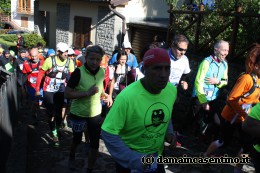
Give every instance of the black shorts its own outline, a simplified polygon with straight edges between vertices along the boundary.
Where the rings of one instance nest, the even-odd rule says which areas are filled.
[[[86,129],[88,131],[90,143],[90,147],[96,149],[100,148],[99,147],[99,142],[101,130],[102,118],[100,114],[94,117],[89,117],[85,118],[74,115],[75,114],[70,113],[69,117],[68,115],[68,119],[67,121],[70,128],[71,126],[73,133],[73,142],[77,144],[81,142],[83,133]]]

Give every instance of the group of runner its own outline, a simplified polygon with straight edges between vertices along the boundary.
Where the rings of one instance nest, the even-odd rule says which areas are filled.
[[[192,102],[192,113],[191,117],[195,122],[195,126],[199,133],[206,135],[209,126],[213,124],[218,129],[214,135],[216,140],[210,144],[204,156],[209,157],[216,149],[229,143],[234,131],[239,129],[241,149],[238,155],[245,152],[252,153],[254,163],[259,163],[259,136],[252,134],[248,126],[241,128],[244,121],[250,113],[251,108],[256,104],[259,108],[260,86],[260,45],[254,45],[246,60],[246,72],[238,78],[227,98],[226,105],[223,105],[223,110],[219,105],[220,90],[228,84],[228,64],[226,58],[229,51],[229,43],[223,40],[217,41],[214,46],[214,53],[206,58],[201,62],[193,84],[191,80],[189,60],[185,54],[188,48],[189,40],[183,35],[175,35],[171,45],[167,50],[164,43],[153,43],[144,54],[143,61],[138,64],[136,56],[131,51],[131,42],[124,42],[121,49],[110,58],[105,53],[101,47],[88,41],[82,53],[71,48],[65,43],[60,42],[56,45],[56,49],[43,50],[37,47],[33,47],[28,50],[20,48],[19,53],[13,62],[6,59],[11,57],[9,50],[0,49],[0,65],[7,70],[15,69],[17,73],[17,83],[22,94],[21,104],[27,93],[33,103],[32,110],[32,115],[37,118],[37,108],[44,102],[49,118],[49,124],[52,134],[54,146],[60,147],[60,132],[67,114],[69,114],[66,120],[73,133],[73,139],[70,152],[69,163],[69,169],[76,169],[75,156],[77,146],[81,143],[83,134],[85,131],[85,140],[89,140],[90,146],[88,161],[87,172],[92,172],[97,158],[100,134],[113,158],[115,159],[117,172],[130,172],[134,170],[138,172],[165,172],[164,167],[154,164],[147,167],[141,163],[141,157],[149,155],[158,156],[162,154],[164,141],[169,142],[174,148],[178,140],[178,134],[174,129],[172,123],[178,102],[180,90],[186,90],[193,85]],[[258,120],[256,115],[260,115],[258,107],[252,110],[252,118]]]

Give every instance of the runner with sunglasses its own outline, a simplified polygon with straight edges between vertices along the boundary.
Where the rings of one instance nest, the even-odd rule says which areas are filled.
[[[174,105],[173,111],[172,114],[174,126],[177,125],[175,130],[179,131],[182,130],[185,123],[186,123],[183,116],[181,117],[180,117],[178,112],[179,112],[178,108],[180,104],[180,98],[182,98],[182,92],[188,89],[188,85],[189,77],[191,71],[188,58],[185,54],[187,50],[189,42],[187,38],[183,35],[175,35],[172,42],[171,46],[168,50],[168,53],[170,57],[171,65],[171,71],[169,79],[170,83],[177,87],[178,93],[177,99]],[[180,145],[179,141],[176,145]]]

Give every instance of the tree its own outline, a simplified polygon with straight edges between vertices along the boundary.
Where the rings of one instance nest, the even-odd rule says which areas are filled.
[[[11,15],[11,0],[3,0],[1,1],[0,2],[0,14]]]

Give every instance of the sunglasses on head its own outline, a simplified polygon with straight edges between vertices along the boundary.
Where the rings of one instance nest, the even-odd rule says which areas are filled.
[[[186,52],[188,50],[186,49],[181,48],[177,45],[174,45],[174,47],[178,50],[182,52],[182,51]]]

